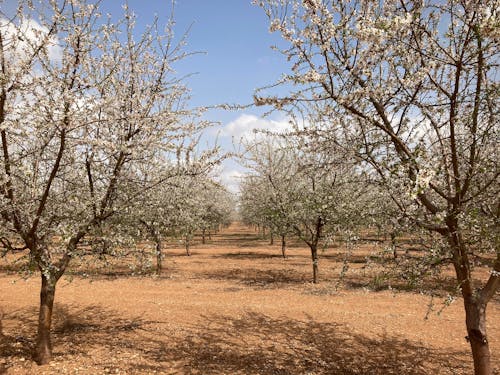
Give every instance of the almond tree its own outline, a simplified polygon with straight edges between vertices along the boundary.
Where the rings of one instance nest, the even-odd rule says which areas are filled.
[[[233,220],[236,207],[236,203],[234,195],[225,188],[225,187],[215,180],[209,178],[205,184],[205,189],[202,190],[202,212],[201,216],[202,220],[201,224],[202,238],[202,243],[205,243],[206,232],[208,232],[209,236],[212,231],[216,231],[220,228],[229,226]]]
[[[291,94],[280,97],[268,93],[257,93],[256,102],[282,108],[315,106],[323,112],[323,127],[316,132],[318,143],[342,144],[352,149],[377,179],[390,193],[402,213],[416,224],[440,235],[448,250],[443,260],[450,259],[455,271],[457,284],[463,298],[467,336],[470,343],[476,375],[492,373],[486,325],[486,309],[488,303],[498,290],[500,283],[500,255],[497,232],[500,214],[498,196],[499,177],[498,164],[498,69],[499,53],[498,1],[383,1],[359,0],[347,2],[331,0],[276,1],[256,0],[268,14],[272,31],[278,31],[284,39],[283,53],[292,65],[291,70],[280,82]],[[495,257],[488,280],[479,280],[475,277],[473,265],[478,253]]]
[[[219,163],[221,159],[218,154],[218,148],[206,151],[195,159],[183,158],[183,161],[170,164],[165,160],[160,171],[157,162],[148,165],[147,172],[143,170],[137,180],[138,185],[132,188],[141,193],[139,198],[134,202],[123,203],[125,210],[118,215],[118,219],[122,224],[120,230],[136,240],[140,241],[147,237],[155,243],[156,269],[157,275],[162,273],[162,243],[166,237],[170,237],[192,235],[194,231],[210,229],[221,224],[226,224],[230,219],[234,204],[227,191],[208,176]],[[152,186],[145,192],[143,186]],[[181,154],[179,150],[177,157]]]
[[[244,209],[251,207],[251,214],[278,230],[290,230],[310,247],[313,267],[313,283],[318,283],[319,265],[319,249],[321,242],[324,242],[327,235],[336,231],[342,232],[353,228],[353,216],[359,215],[353,205],[360,204],[363,193],[362,184],[357,183],[355,188],[355,173],[347,163],[340,163],[337,155],[325,155],[320,152],[314,153],[305,153],[300,144],[292,142],[290,138],[281,145],[270,142],[255,143],[249,146],[248,155],[250,162],[247,166],[252,168],[254,172],[248,176],[248,182],[243,184],[242,205],[243,215],[248,216]]]
[[[190,248],[192,239],[196,233],[205,229],[220,225],[227,224],[230,220],[231,214],[234,208],[234,202],[225,188],[213,180],[210,176],[204,175],[183,176],[171,182],[169,194],[165,196],[165,206],[169,216],[166,218],[174,236],[184,240],[186,255],[191,256]]]
[[[292,153],[288,152],[272,137],[268,137],[263,141],[256,138],[245,145],[246,150],[240,162],[253,172],[245,176],[240,185],[240,214],[244,223],[248,225],[255,225],[269,227],[271,233],[278,234],[281,238],[281,249],[282,257],[286,259],[286,237],[294,233],[294,220],[291,216],[292,209],[292,203],[285,191],[291,194],[288,184],[290,174],[288,168],[294,163],[289,159]]]
[[[77,247],[84,237],[115,215],[120,202],[137,199],[137,192],[126,189],[141,164],[160,152],[166,153],[173,149],[178,139],[197,130],[195,125],[180,120],[188,113],[185,106],[186,89],[174,75],[171,64],[185,56],[179,44],[173,44],[172,23],[167,26],[165,35],[161,32],[156,21],[138,38],[133,38],[134,16],[126,8],[124,18],[115,23],[101,19],[98,6],[84,0],[42,2],[39,9],[30,8],[32,1],[21,1],[17,16],[10,20],[2,19],[0,26],[0,124],[2,151],[0,158],[0,207],[2,243],[9,251],[19,247],[28,250],[41,275],[40,309],[34,357],[38,364],[48,363],[52,356],[50,334],[52,314],[56,285],[77,252]],[[51,51],[58,50],[56,57]]]

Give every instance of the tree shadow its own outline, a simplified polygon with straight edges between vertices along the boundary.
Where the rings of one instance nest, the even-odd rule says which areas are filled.
[[[406,280],[396,275],[391,275],[382,271],[371,276],[359,277],[347,276],[342,280],[343,284],[346,289],[365,289],[377,292],[389,290],[413,293],[422,293],[439,297],[443,297],[459,295],[459,290],[455,278],[441,275],[440,276],[428,277],[422,280],[418,279],[416,283],[411,280]]]
[[[53,312],[53,325],[51,339],[53,346],[53,361],[57,367],[57,362],[63,362],[78,356],[80,361],[92,360],[92,355],[88,353],[94,348],[103,350],[110,355],[105,358],[102,365],[107,368],[112,367],[111,358],[111,353],[117,353],[117,349],[129,349],[134,352],[140,352],[144,343],[135,339],[141,331],[145,331],[153,325],[162,324],[163,322],[147,320],[139,316],[133,317],[122,317],[119,312],[96,305],[81,307],[74,305],[65,305],[56,303]],[[22,362],[27,364],[32,357],[35,342],[38,311],[34,308],[13,311],[5,315],[5,319],[14,322],[16,334],[8,334],[0,335],[0,358],[6,358],[7,363],[4,367],[4,371],[8,370],[10,364]],[[125,352],[121,366],[131,370],[136,364],[132,361],[128,361],[128,356]],[[156,371],[162,368],[156,365]]]
[[[195,323],[179,327],[169,325],[165,322],[148,320],[141,317],[126,317],[118,312],[96,305],[81,307],[70,305],[58,305],[55,310],[53,337],[55,370],[60,363],[83,368],[90,364],[93,371],[118,370],[127,373],[164,373],[197,374],[260,374],[264,375],[299,374],[417,374],[442,373],[446,370],[454,374],[470,373],[471,367],[462,360],[468,354],[446,350],[432,350],[420,344],[397,337],[384,336],[375,338],[352,332],[346,327],[338,324],[316,322],[311,316],[304,320],[271,317],[260,313],[248,312],[239,317],[215,315],[205,315]],[[0,352],[13,362],[21,357],[29,358],[32,339],[8,337],[0,344]],[[8,315],[23,330],[34,330],[36,315],[33,310],[14,311]],[[96,351],[107,354],[96,358],[92,355]],[[78,355],[78,364],[72,361]]]
[[[301,285],[310,281],[310,275],[301,273],[293,269],[274,270],[274,269],[263,270],[255,268],[235,268],[225,270],[205,272],[198,274],[201,278],[230,281],[234,281],[238,284],[261,289],[276,289],[294,285]]]
[[[240,252],[236,253],[232,253],[216,254],[211,256],[212,258],[233,259],[243,259],[247,260],[264,259],[278,258],[282,258],[284,257],[280,254],[271,254],[267,252],[266,253],[260,252]]]
[[[400,374],[419,374],[438,373],[447,368],[455,374],[470,372],[470,367],[463,365],[460,359],[465,353],[431,350],[421,345],[399,338],[386,336],[377,338],[371,338],[351,332],[346,327],[331,323],[317,323],[310,317],[305,321],[282,318],[274,318],[258,313],[248,313],[240,318],[209,316],[205,317],[206,327],[202,333],[188,336],[175,349],[170,351],[170,355],[181,354],[188,362],[186,374],[216,374],[220,373],[245,374]]]
[[[214,242],[221,246],[240,247],[254,247],[258,245],[262,242],[267,240],[263,238],[256,234],[248,233],[226,233],[213,241]]]
[[[11,332],[2,324],[2,330],[0,333],[0,359],[3,358],[9,360],[9,358],[31,358],[33,347],[33,340],[36,327],[35,321],[37,315],[35,310],[30,310],[32,317],[27,310],[16,310],[8,313],[4,312],[2,319],[5,322],[14,321],[16,328],[15,333]],[[4,365],[5,372],[7,368]],[[0,363],[0,370],[2,366]]]

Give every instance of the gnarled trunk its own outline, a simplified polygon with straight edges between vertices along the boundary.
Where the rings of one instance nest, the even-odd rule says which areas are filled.
[[[50,362],[52,358],[52,348],[50,334],[53,308],[55,292],[56,280],[50,276],[47,276],[42,272],[41,276],[42,282],[40,294],[40,306],[38,324],[38,329],[36,343],[34,351],[34,360],[40,365],[46,364]]]

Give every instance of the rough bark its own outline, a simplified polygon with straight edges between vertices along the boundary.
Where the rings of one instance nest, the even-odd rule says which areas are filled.
[[[488,340],[486,334],[486,306],[475,300],[464,300],[464,305],[466,313],[466,317],[467,339],[470,344],[473,357],[474,367],[474,373],[477,375],[492,375],[491,361],[491,357]]]
[[[482,290],[474,290],[471,280],[471,266],[468,250],[462,239],[459,227],[455,218],[450,218],[447,224],[449,229],[448,239],[453,255],[453,263],[458,281],[460,285],[465,308],[466,318],[467,339],[470,345],[473,358],[474,368],[475,375],[492,375],[491,356],[487,337],[486,320],[486,312],[487,304],[492,295],[496,292],[497,286],[488,283]]]
[[[34,359],[37,364],[41,365],[49,363],[52,358],[52,348],[50,334],[52,319],[52,314],[54,301],[56,281],[49,276],[48,277],[42,272],[41,278],[42,282],[40,294],[40,305],[37,337],[34,352]]]

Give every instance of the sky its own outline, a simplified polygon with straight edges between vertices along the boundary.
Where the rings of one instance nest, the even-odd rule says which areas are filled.
[[[278,35],[270,33],[267,17],[262,9],[252,4],[250,0],[177,0],[175,4],[175,32],[179,37],[189,30],[186,51],[199,53],[182,60],[175,68],[181,74],[193,74],[187,81],[192,97],[192,106],[212,106],[220,104],[252,104],[254,90],[275,82],[282,75],[284,67],[284,58],[270,47],[281,42]],[[263,119],[263,114],[270,108],[249,107],[238,111],[212,110],[205,115],[206,119],[220,124],[210,129],[206,130],[201,142],[209,147],[217,141],[223,151],[231,152],[242,137],[252,137],[252,129],[282,129],[287,126],[285,116],[277,113]],[[166,21],[170,13],[172,3],[168,0],[129,0],[128,5],[138,17],[137,22],[138,30],[150,22],[156,13]],[[237,192],[239,179],[245,170],[233,159],[225,161],[215,175],[233,192]],[[102,6],[106,12],[119,15],[121,11],[121,1],[113,0],[104,0]]]
[[[183,74],[195,73],[188,82],[192,95],[192,104],[196,106],[215,105],[224,103],[233,104],[250,104],[255,89],[275,82],[284,71],[283,57],[270,47],[281,42],[279,37],[270,33],[267,17],[262,9],[251,4],[251,0],[178,0],[175,5],[176,34],[180,35],[189,29],[187,51],[201,52],[182,61],[176,69]],[[233,142],[237,142],[243,136],[251,136],[252,128],[281,129],[286,122],[283,115],[276,114],[269,118],[261,118],[267,109],[251,107],[241,111],[212,110],[206,116],[208,120],[220,122],[220,125],[206,132],[204,139],[209,144],[217,139],[222,148],[228,151],[233,151]],[[159,0],[129,0],[129,6],[139,16],[138,25],[149,22],[154,13],[168,15],[171,2]],[[227,160],[219,173],[222,180],[232,191],[237,191],[238,176],[244,171],[234,160]],[[119,7],[114,5],[115,12],[119,12]]]
[[[281,41],[278,35],[269,33],[268,18],[260,7],[251,4],[251,0],[176,0],[175,5],[175,33],[179,38],[189,30],[185,52],[201,52],[180,61],[174,67],[180,75],[191,75],[186,82],[191,91],[191,106],[214,106],[220,104],[251,104],[254,90],[273,83],[278,80],[286,68],[284,57],[271,49],[271,45],[278,45]],[[220,124],[206,131],[201,141],[206,145],[211,146],[217,141],[224,151],[233,151],[233,143],[237,143],[242,136],[250,136],[254,128],[273,130],[286,128],[286,120],[283,114],[276,113],[263,119],[262,115],[270,108],[249,107],[238,111],[210,110],[204,118]],[[172,6],[171,0],[128,0],[128,6],[137,16],[137,33],[141,32],[145,25],[150,24],[156,14],[165,24],[169,18]],[[218,174],[225,185],[232,191],[237,191],[238,176],[245,170],[233,160],[226,160]],[[123,13],[122,5],[126,0],[102,0],[100,7],[103,13],[108,13],[117,18]],[[0,9],[7,14],[12,12],[17,6],[17,0],[0,0]]]

